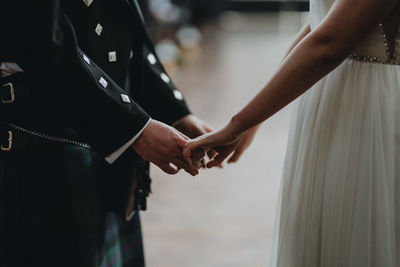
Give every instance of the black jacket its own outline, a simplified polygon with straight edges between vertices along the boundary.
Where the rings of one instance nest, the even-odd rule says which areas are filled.
[[[145,29],[143,18],[135,0],[46,0],[36,1],[24,0],[22,1],[9,1],[1,3],[0,18],[2,27],[0,57],[0,61],[17,62],[31,79],[31,85],[34,97],[31,106],[32,113],[45,125],[56,125],[67,126],[76,131],[81,138],[87,142],[102,156],[108,155],[119,148],[134,136],[143,127],[150,117],[169,124],[190,113],[180,94],[169,79],[155,54],[152,43]],[[127,92],[123,89],[128,74],[132,85]],[[116,52],[116,61],[110,62],[109,52]],[[122,94],[130,94],[130,104],[122,99]],[[102,29],[100,36],[96,30],[99,24]],[[34,127],[41,123],[35,120]],[[130,60],[131,49],[133,54]]]
[[[24,107],[24,112],[16,123],[29,129],[57,136],[76,138],[89,144],[99,156],[104,157],[115,151],[128,141],[140,131],[150,118],[170,124],[190,113],[181,94],[177,90],[166,74],[155,53],[153,45],[145,29],[143,18],[135,0],[46,0],[34,1],[28,0],[16,1],[0,1],[0,23],[2,31],[0,35],[0,62],[17,62],[23,69],[31,91],[28,102]],[[132,173],[143,172],[137,175],[148,176],[148,172],[140,165],[133,165],[137,157],[132,149],[128,149],[112,166],[106,165],[107,173],[105,180],[107,208],[124,216],[131,187]],[[4,112],[0,116],[0,121],[10,122]],[[109,60],[109,52],[116,52],[116,60]],[[130,81],[130,88],[125,87],[128,76]],[[123,99],[123,95],[129,95],[129,101]]]

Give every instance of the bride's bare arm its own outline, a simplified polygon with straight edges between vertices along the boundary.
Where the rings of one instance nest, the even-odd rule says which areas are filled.
[[[288,50],[283,58],[283,60],[287,58],[287,57],[290,53],[311,31],[309,22],[308,24],[307,22],[301,29],[295,38]]]
[[[185,159],[190,162],[190,152],[199,147],[204,149],[213,148],[218,154],[206,165],[209,167],[218,166],[234,151],[238,148],[247,133],[257,125],[266,120],[306,91],[327,74],[337,67],[355,48],[359,42],[363,40],[368,31],[382,22],[387,15],[393,10],[400,0],[336,0],[327,16],[317,28],[307,34],[307,26],[296,39],[299,43],[294,42],[292,50],[285,59],[276,73],[267,85],[238,113],[232,118],[229,124],[219,131],[197,138],[186,145],[183,152]]]
[[[242,155],[247,149],[251,144],[261,124],[259,124],[255,126],[246,131],[242,139],[238,145],[234,150],[231,157],[229,158],[228,162],[230,163],[237,162]],[[282,60],[283,61],[298,44],[304,38],[311,32],[309,23],[308,23],[304,25],[296,36]]]
[[[284,61],[277,72],[266,86],[260,91],[256,97],[237,114],[231,120],[230,127],[234,127],[233,132],[241,133],[254,126],[264,121],[270,117],[302,94],[318,81],[335,68],[349,55],[368,32],[373,27],[380,23],[399,1],[397,0],[337,0],[324,20],[315,30],[310,33],[303,39],[299,43],[289,54]]]

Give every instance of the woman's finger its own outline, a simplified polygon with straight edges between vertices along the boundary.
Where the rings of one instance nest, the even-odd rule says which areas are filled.
[[[183,149],[183,156],[184,158],[188,163],[191,162],[190,157],[192,151],[198,148],[200,148],[206,151],[210,148],[216,145],[221,143],[225,143],[223,140],[223,133],[221,132],[215,132],[213,133],[207,134],[199,137],[188,142]]]
[[[226,158],[231,154],[233,150],[231,149],[224,151],[220,153],[207,163],[207,167],[210,168],[216,167],[221,165]]]
[[[199,137],[188,142],[187,143],[184,147],[182,153],[184,160],[190,164],[191,166],[192,162],[191,155],[193,150],[199,149],[206,150],[205,147],[206,138],[202,137]]]
[[[207,152],[207,154],[209,158],[210,159],[211,159],[218,154],[215,150],[216,149],[209,149]]]
[[[238,147],[234,152],[232,156],[229,158],[228,163],[234,163],[238,161],[244,152],[244,151],[245,150],[240,147]]]
[[[198,145],[198,141],[189,141],[184,147],[182,152],[183,158],[189,165],[192,165],[191,154],[191,152],[197,148],[199,144]]]
[[[205,125],[204,128],[207,133],[213,132],[214,130],[211,126],[207,125]]]
[[[193,161],[198,161],[205,157],[205,151],[202,149],[196,149],[191,152],[191,157]]]

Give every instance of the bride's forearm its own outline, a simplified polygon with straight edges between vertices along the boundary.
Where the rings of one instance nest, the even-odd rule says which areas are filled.
[[[290,103],[302,94],[314,84],[337,66],[344,60],[345,56],[341,58],[331,58],[327,53],[327,48],[319,44],[312,38],[306,38],[289,54],[273,77],[265,87],[238,113],[233,117],[231,123],[238,132],[243,132],[266,120]]]
[[[308,21],[300,30],[296,36],[294,40],[291,44],[284,56],[282,60],[282,64],[288,56],[301,41],[311,32],[310,25]],[[261,125],[261,123],[257,124],[255,126],[249,127],[249,131],[250,129],[250,128],[255,130],[256,131]]]
[[[238,113],[233,117],[230,124],[230,128],[237,133],[241,133],[266,120],[298,97],[310,88],[323,77],[333,70],[353,51],[356,46],[365,36],[374,27],[392,10],[398,0],[337,0],[331,10],[328,16],[316,29],[301,40],[289,54],[283,62],[277,72],[266,86],[259,92],[255,98]]]

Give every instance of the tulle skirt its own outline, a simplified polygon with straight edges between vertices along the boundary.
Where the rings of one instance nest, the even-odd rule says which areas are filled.
[[[400,267],[400,94],[400,66],[365,63],[348,60],[318,83],[297,101],[289,136],[289,141],[282,181],[280,203],[272,257],[272,267]]]

